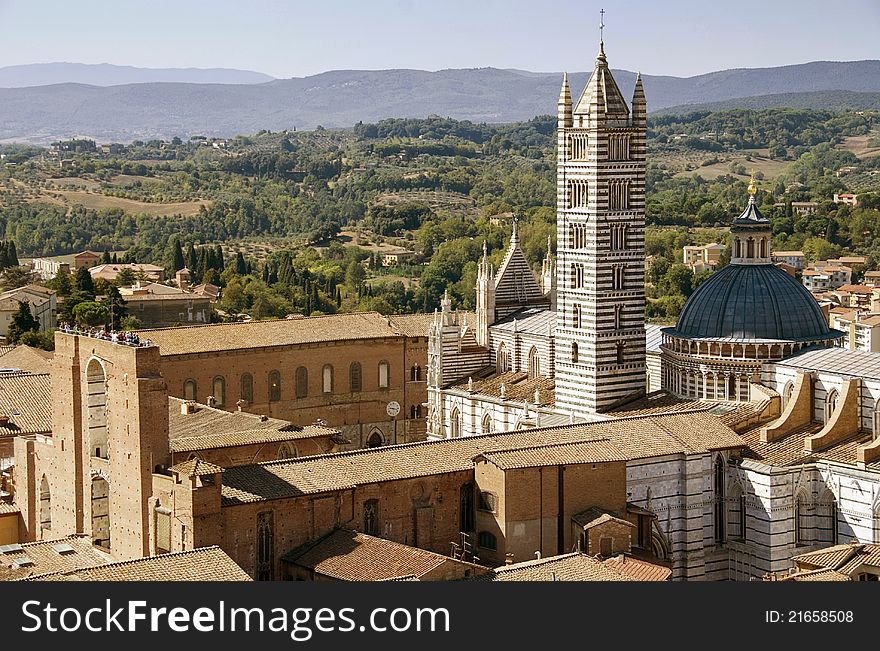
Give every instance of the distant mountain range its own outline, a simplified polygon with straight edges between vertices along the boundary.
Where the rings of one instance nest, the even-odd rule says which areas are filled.
[[[251,71],[222,68],[144,68],[106,64],[90,64],[59,62],[0,67],[0,88],[14,88],[66,83],[76,83],[100,86],[109,86],[142,83],[155,83],[166,82],[189,83],[254,84],[270,81],[274,78],[266,74]]]
[[[375,121],[389,117],[424,117],[432,114],[481,122],[512,122],[555,112],[562,73],[538,73],[490,68],[431,71],[411,70],[333,71],[313,76],[255,83],[142,83],[104,86],[69,83],[17,88],[0,88],[0,141],[21,140],[41,143],[68,136],[93,137],[101,142],[197,135],[230,136],[268,130],[349,127],[360,121]],[[714,106],[720,108],[786,106],[838,109],[875,108],[880,87],[880,60],[849,62],[819,62],[772,68],[727,70],[686,78],[643,75],[649,111],[672,110],[683,112]],[[625,96],[630,97],[634,86],[635,73],[616,69],[614,75]],[[578,95],[587,81],[588,72],[569,74],[573,94]]]

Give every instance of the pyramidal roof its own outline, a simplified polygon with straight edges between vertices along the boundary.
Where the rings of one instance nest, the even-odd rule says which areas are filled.
[[[513,232],[505,258],[500,267],[495,280],[495,297],[496,305],[506,305],[504,304],[539,302],[544,298],[543,293],[531,269],[519,244],[516,223],[514,220]]]
[[[610,71],[604,51],[604,44],[600,43],[600,51],[597,56],[595,68],[574,110],[574,114],[589,114],[593,105],[601,112],[612,118],[625,118],[629,116],[629,108]]]

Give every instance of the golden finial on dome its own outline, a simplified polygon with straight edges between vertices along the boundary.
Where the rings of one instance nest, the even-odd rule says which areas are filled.
[[[748,191],[749,195],[753,196],[757,194],[756,177],[755,172],[756,171],[752,170],[750,183],[748,187]]]

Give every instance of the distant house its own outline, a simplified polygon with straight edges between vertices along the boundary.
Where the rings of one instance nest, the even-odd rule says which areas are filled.
[[[821,291],[832,290],[851,283],[852,273],[852,268],[832,261],[819,261],[811,265],[802,272],[802,284],[812,292]]]
[[[796,273],[797,271],[796,267],[785,262],[776,262],[775,266],[781,269],[793,277],[796,277]]]
[[[137,318],[146,327],[164,327],[178,324],[205,324],[210,322],[211,301],[208,297],[177,288],[155,283],[138,283],[130,287],[121,287],[119,290],[127,305],[128,314]]]
[[[12,317],[19,308],[19,302],[25,302],[29,304],[33,316],[39,322],[41,331],[52,329],[57,325],[57,299],[56,292],[37,285],[27,285],[27,286],[7,291],[0,294],[0,335],[6,338]]]
[[[835,193],[833,197],[834,204],[843,204],[848,205],[854,207],[858,207],[858,195],[846,193],[842,194]]]
[[[726,246],[716,243],[711,243],[704,245],[692,245],[683,247],[683,262],[695,273],[699,273],[707,269],[713,268],[717,265]]]
[[[215,302],[220,299],[221,288],[215,285],[208,283],[202,283],[204,284],[197,285],[192,288],[192,292],[193,294],[208,298],[211,302]]]
[[[876,287],[880,286],[880,270],[874,270],[865,272],[864,277],[864,284],[872,287]]]
[[[774,263],[779,263],[781,262],[791,266],[798,270],[803,269],[805,261],[805,257],[803,251],[794,250],[789,251],[773,251],[771,256]]]
[[[164,268],[156,265],[135,263],[128,263],[126,264],[103,264],[88,268],[93,280],[102,279],[112,282],[116,280],[120,272],[124,269],[129,269],[136,275],[142,275],[146,281],[161,282],[164,280]]]
[[[848,334],[844,342],[844,347],[850,350],[859,350],[873,352],[880,352],[880,314],[875,314],[862,310],[853,310],[842,314],[838,313],[832,314],[833,327]]]
[[[74,262],[73,271],[77,271],[81,268],[92,268],[102,257],[98,254],[88,250],[77,254],[74,257]]]
[[[494,226],[504,226],[511,222],[515,218],[515,213],[511,212],[505,212],[493,215],[489,218],[490,224]]]
[[[396,251],[383,253],[382,258],[382,266],[387,267],[397,266],[404,263],[413,257],[414,252],[406,250],[400,250]]]
[[[41,280],[49,280],[55,278],[60,271],[70,274],[70,264],[68,263],[46,258],[33,258],[30,263],[33,273]]]

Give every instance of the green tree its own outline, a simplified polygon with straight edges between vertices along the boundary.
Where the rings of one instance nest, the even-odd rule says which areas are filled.
[[[47,283],[60,297],[68,297],[72,289],[70,273],[62,269],[61,269],[52,280]]]
[[[94,327],[108,324],[110,319],[110,312],[106,306],[100,303],[92,301],[83,301],[75,306],[73,309],[74,322],[81,327]]]
[[[92,277],[87,268],[83,267],[78,269],[74,278],[74,288],[78,291],[94,299],[95,293],[94,283]]]
[[[173,237],[170,246],[170,269],[174,272],[178,271],[186,266],[183,250],[180,241],[179,237]]]
[[[54,330],[50,331],[29,331],[22,334],[19,340],[20,344],[49,351],[54,350]]]
[[[19,343],[23,334],[27,332],[35,332],[39,330],[40,324],[34,317],[31,311],[30,304],[25,301],[18,301],[19,305],[17,310],[12,316],[7,335],[7,341],[14,345]]]
[[[130,267],[125,267],[118,272],[116,279],[116,284],[121,287],[127,287],[132,285],[137,281],[136,275]]]
[[[116,329],[120,329],[124,318],[126,317],[128,311],[126,306],[126,302],[116,286],[110,285],[106,295],[106,299],[102,304],[106,305],[110,316],[110,323],[112,328]]]
[[[0,288],[7,290],[22,287],[32,283],[36,280],[36,275],[31,271],[29,267],[19,266],[10,266],[4,270],[0,279]]]

